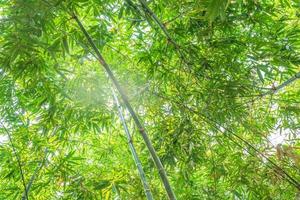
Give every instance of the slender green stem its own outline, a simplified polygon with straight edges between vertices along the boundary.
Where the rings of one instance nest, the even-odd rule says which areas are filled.
[[[17,162],[19,170],[21,177],[22,182],[24,189],[24,197],[25,197],[24,199],[29,200],[27,191],[26,187],[26,183],[23,170],[22,167],[20,158],[13,143],[11,135],[9,131],[4,125],[1,121],[0,124],[3,129],[4,129],[8,136],[9,140],[10,143],[13,151],[14,156],[15,155]],[[21,198],[23,199],[23,197]]]
[[[183,61],[185,64],[189,64],[188,63],[186,59],[185,56],[181,50],[179,45],[177,43],[172,37],[165,26],[157,16],[149,7],[146,1],[144,0],[139,0],[140,3],[144,9],[152,18],[162,31],[170,43],[174,46],[176,50],[179,55],[179,56]]]
[[[243,138],[238,135],[231,130],[227,128],[223,128],[226,130],[221,130],[221,124],[204,114],[202,114],[198,112],[192,108],[188,107],[185,105],[179,102],[175,101],[174,103],[183,108],[197,115],[205,122],[216,129],[217,130],[223,133],[229,139],[244,150],[246,151],[251,155],[256,156],[246,148],[241,145],[241,142],[247,145],[250,149],[254,150],[257,154],[266,160],[276,169],[281,170],[279,171],[283,173],[278,173],[279,177],[280,176],[292,185],[299,190],[300,190],[300,183],[287,172],[282,168],[275,163],[275,162],[265,155],[259,150],[250,143]],[[161,95],[156,93],[155,94],[155,95],[161,98],[166,98]],[[235,141],[234,138],[235,138],[240,141],[239,142]],[[232,134],[228,134],[225,132],[228,132]]]
[[[153,200],[153,197],[148,183],[140,160],[138,156],[135,148],[133,143],[131,135],[125,120],[122,112],[122,108],[120,104],[117,96],[113,88],[112,87],[112,92],[114,100],[118,110],[120,120],[121,120],[124,130],[126,134],[129,146],[135,163],[138,169],[139,174],[143,185],[146,196],[148,200]]]
[[[160,176],[163,183],[169,199],[171,200],[175,200],[177,198],[176,197],[172,189],[170,184],[165,170],[153,146],[147,133],[146,132],[144,127],[140,121],[137,115],[133,109],[129,101],[127,96],[117,80],[114,75],[109,66],[101,54],[90,36],[78,18],[73,12],[72,16],[76,21],[78,25],[88,41],[92,48],[95,52],[97,56],[99,62],[104,68],[109,77],[120,94],[123,101],[125,105],[132,117],[145,143],[148,149],[157,168]]]
[[[294,75],[294,76],[289,79],[285,81],[281,84],[275,87],[274,87],[268,91],[267,92],[255,95],[253,95],[254,99],[252,99],[245,103],[240,106],[235,107],[238,108],[242,106],[246,105],[250,103],[252,104],[258,100],[259,100],[269,95],[272,95],[276,93],[280,90],[281,90],[292,83],[300,78],[300,72],[299,72]],[[249,97],[251,97],[250,95]]]
[[[159,18],[157,16],[149,7],[147,3],[143,0],[139,0],[140,3],[148,14],[150,15],[160,28],[163,32],[167,38],[174,46],[178,47],[178,44],[173,39],[166,28],[162,22],[160,22]]]
[[[28,194],[31,188],[34,181],[38,175],[39,172],[42,168],[46,161],[48,153],[48,149],[45,150],[45,155],[42,161],[40,161],[36,167],[34,172],[31,177],[28,183],[27,182],[26,190],[27,194]],[[26,199],[26,194],[24,190],[22,197],[22,200],[25,199]]]
[[[269,95],[274,94],[285,87],[289,85],[295,81],[300,78],[300,72],[297,73],[292,77],[289,79],[285,81],[281,84],[271,89],[271,90],[260,95],[262,97]]]

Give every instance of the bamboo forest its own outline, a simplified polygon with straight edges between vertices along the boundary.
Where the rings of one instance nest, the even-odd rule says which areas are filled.
[[[0,0],[0,200],[300,200],[300,0]]]

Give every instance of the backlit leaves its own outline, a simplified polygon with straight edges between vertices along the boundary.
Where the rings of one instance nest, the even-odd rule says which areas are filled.
[[[26,181],[30,179],[39,163],[44,162],[29,192],[29,199],[144,199],[144,193],[111,97],[110,83],[94,57],[86,40],[69,13],[70,9],[76,12],[127,93],[135,109],[146,126],[152,141],[166,169],[178,199],[295,199],[297,190],[281,177],[282,169],[299,181],[299,79],[292,79],[300,71],[300,48],[299,3],[295,1],[229,1],[225,0],[171,1],[148,1],[148,6],[156,15],[178,46],[174,46],[154,20],[144,9],[138,1],[112,1],[92,0],[62,1],[58,0],[44,1],[16,1],[0,1],[0,108],[1,122],[8,126],[21,161]],[[0,199],[20,199],[24,190],[18,167],[5,131],[0,126]],[[133,134],[133,138],[155,199],[165,199],[164,192],[154,166],[142,141],[131,122],[129,115],[124,110],[126,119]],[[247,145],[235,138],[233,134],[242,137],[270,159],[277,163],[281,170],[273,166]],[[288,80],[294,80],[279,90],[275,89]]]

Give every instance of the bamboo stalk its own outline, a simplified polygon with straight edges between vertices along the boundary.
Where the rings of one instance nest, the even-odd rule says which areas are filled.
[[[26,183],[23,170],[21,164],[20,158],[13,143],[11,135],[9,131],[4,125],[1,121],[0,123],[1,127],[4,129],[8,136],[9,140],[10,143],[13,151],[13,153],[15,156],[17,160],[18,165],[20,174],[21,176],[22,183],[24,188],[24,194],[25,200],[29,200],[28,195],[28,193],[26,187]],[[22,198],[23,200],[23,197]]]
[[[119,117],[122,123],[124,130],[125,131],[129,146],[135,163],[138,169],[139,174],[143,185],[146,196],[148,200],[153,200],[153,197],[149,186],[140,160],[137,154],[136,150],[134,146],[130,132],[124,118],[121,108],[122,108],[120,104],[117,96],[113,88],[111,89],[112,91],[113,97],[118,110]]]
[[[161,179],[165,188],[166,191],[169,199],[172,200],[176,200],[176,197],[172,189],[170,184],[165,170],[147,134],[144,127],[140,121],[137,115],[133,109],[129,101],[127,96],[117,80],[114,75],[109,66],[101,54],[90,36],[84,27],[81,22],[75,14],[76,13],[72,13],[72,16],[75,20],[88,41],[92,48],[95,52],[97,56],[99,62],[104,68],[109,77],[120,94],[123,101],[125,105],[132,117],[145,143],[157,168]]]
[[[144,0],[138,0],[144,9],[152,18],[162,31],[170,43],[174,46],[176,50],[179,55],[179,56],[183,61],[185,64],[189,64],[188,63],[183,53],[180,48],[180,47],[177,43],[172,37],[165,26],[157,16],[149,7],[146,1]]]
[[[156,14],[152,11],[144,0],[139,0],[140,3],[144,8],[157,24],[163,32],[169,41],[177,48],[179,46],[171,36],[166,28],[159,19]]]

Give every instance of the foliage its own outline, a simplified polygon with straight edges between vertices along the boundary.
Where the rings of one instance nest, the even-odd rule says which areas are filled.
[[[299,189],[289,182],[285,172],[300,183],[300,144],[299,140],[300,108],[300,38],[300,5],[298,1],[274,0],[259,1],[251,0],[222,1],[216,0],[148,1],[143,7],[142,0],[113,1],[109,0],[1,0],[0,5],[0,151],[0,199],[24,199],[24,183],[19,169],[22,169],[26,185],[34,177],[27,199],[145,199],[144,191],[125,136],[112,95],[110,82],[96,59],[85,37],[69,12],[74,11],[79,17],[128,95],[131,103],[145,125],[155,148],[165,167],[172,186],[178,199],[294,199],[299,198]],[[123,105],[126,120],[133,135],[133,141],[138,153],[155,199],[167,199],[156,169],[130,116]],[[274,138],[280,134],[286,138],[280,144]]]

